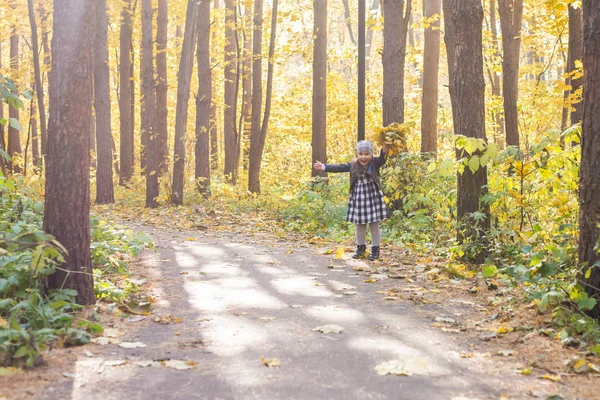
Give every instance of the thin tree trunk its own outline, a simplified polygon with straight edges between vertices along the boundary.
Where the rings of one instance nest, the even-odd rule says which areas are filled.
[[[188,0],[184,35],[179,66],[178,77],[176,115],[174,144],[173,169],[173,176],[171,200],[174,204],[179,205],[183,204],[186,143],[186,132],[191,76],[193,68],[195,46],[197,37],[197,6],[196,0]]]
[[[33,167],[34,173],[37,173],[38,168],[40,165],[40,154],[38,128],[37,118],[36,113],[37,113],[36,104],[32,98],[30,109],[30,123],[31,129],[32,151],[32,157]],[[36,85],[32,83],[32,89],[34,93]]]
[[[326,151],[327,105],[327,0],[313,0],[314,14],[314,21],[313,36],[314,40],[313,53],[313,72],[312,115],[312,162],[319,161],[327,163]],[[319,171],[312,169],[312,176],[326,176],[325,171]]]
[[[585,67],[585,73],[583,77],[583,107],[581,157],[579,181],[579,199],[580,203],[579,224],[579,243],[578,250],[579,260],[578,265],[584,266],[579,277],[589,297],[597,299],[600,292],[600,269],[597,264],[600,260],[597,246],[600,235],[600,177],[598,173],[600,169],[600,89],[598,79],[600,75],[600,3],[592,0],[583,0],[583,63]],[[600,307],[597,303],[591,313],[596,318],[600,318]],[[590,279],[585,279],[585,273],[589,267],[591,271]]]
[[[44,8],[45,2],[39,2],[39,7],[38,12],[40,15],[40,23],[42,42],[42,46],[44,54],[43,63],[47,72],[51,70],[51,52],[49,44],[49,30],[47,21],[48,15]],[[43,159],[47,154],[47,122],[44,124],[46,127],[43,131],[42,129],[41,146],[41,152]],[[44,78],[45,76],[43,71],[41,76],[42,84],[41,89],[43,93],[44,87],[43,85],[45,80]]]
[[[5,137],[5,125],[0,123],[0,151],[7,152]],[[7,176],[7,171],[5,163],[5,159],[0,153],[0,171],[2,172],[3,176]],[[0,119],[4,119],[4,102],[0,100]],[[2,41],[0,41],[0,70],[2,70]]]
[[[198,8],[198,31],[197,48],[198,80],[199,86],[196,101],[196,130],[195,163],[196,190],[205,196],[210,195],[210,142],[209,138],[210,118],[211,97],[212,91],[211,76],[210,53],[210,0],[200,0]]]
[[[581,60],[583,56],[583,49],[582,45],[583,37],[583,31],[582,24],[583,22],[582,7],[574,8],[572,2],[569,5],[569,41],[568,46],[569,58],[569,74],[576,70],[576,62]],[[570,114],[571,125],[581,122],[583,115],[583,105],[581,100],[572,104],[573,109]],[[582,79],[580,78],[570,79],[571,89],[571,94],[578,94],[578,100],[582,98],[580,94],[582,83]]]
[[[497,59],[501,60],[502,57],[500,53],[499,46],[497,25],[496,12],[496,0],[490,0],[489,12],[490,14],[490,29],[492,36],[492,44]],[[494,121],[495,129],[495,141],[499,148],[503,150],[505,137],[504,130],[504,122],[502,113],[496,111],[492,111],[492,117]],[[501,89],[500,74],[492,71],[490,79],[492,87],[492,97],[499,100],[502,96]]]
[[[252,101],[251,124],[251,135],[250,152],[248,176],[248,190],[253,193],[260,193],[260,166],[262,158],[262,148],[260,147],[261,131],[260,120],[262,108],[262,33],[263,7],[263,0],[255,0],[254,4],[253,23],[253,53],[252,76]]]
[[[423,85],[422,102],[421,135],[421,153],[427,153],[431,154],[435,157],[437,150],[437,121],[438,99],[438,80],[440,48],[440,22],[439,19],[424,29]],[[435,15],[441,15],[441,0],[423,0],[423,17],[430,19]]]
[[[224,60],[224,96],[223,129],[225,149],[224,175],[226,180],[234,186],[237,182],[237,172],[234,167],[237,165],[235,157],[237,153],[236,148],[238,141],[235,128],[236,122],[236,71],[237,69],[235,27],[236,23],[236,10],[234,0],[225,0],[225,7],[226,11],[225,20],[225,37]]]
[[[142,0],[142,37],[141,60],[141,94],[141,104],[142,112],[141,116],[142,132],[142,163],[145,167],[146,185],[146,207],[153,208],[157,206],[157,198],[159,194],[158,176],[159,156],[158,147],[159,141],[155,134],[155,107],[154,64],[152,28],[152,0]]]
[[[504,115],[506,135],[506,142],[507,146],[512,146],[519,147],[518,112],[517,108],[518,94],[519,64],[522,19],[523,7],[523,0],[498,0],[499,11],[502,33],[502,40],[503,54],[502,61],[503,79]]]
[[[158,142],[158,151],[159,173],[162,174],[168,171],[168,121],[167,97],[168,93],[167,76],[167,57],[166,59],[168,24],[168,7],[167,0],[158,0],[157,34],[156,39],[157,52],[156,57],[156,68],[157,72],[156,87],[156,121],[155,132]]]
[[[482,32],[483,11],[480,0],[444,0],[445,40],[448,54],[450,77],[450,90],[454,122],[454,134],[486,140],[485,127],[485,83],[483,75]],[[487,168],[481,166],[473,172],[467,166],[463,172],[458,174],[457,215],[458,226],[457,237],[461,244],[470,239],[478,243],[483,240],[489,227],[489,205],[482,203],[482,198],[487,192]],[[471,256],[477,262],[482,262],[485,255],[484,251],[480,250]],[[479,222],[472,217],[475,212],[484,213],[484,218]],[[457,157],[461,158],[466,155],[463,150],[457,150]]]
[[[344,10],[344,16],[350,38],[354,46],[358,45],[357,44],[352,29],[352,22],[348,0],[343,0]],[[322,18],[326,18],[326,15],[322,17]]]
[[[217,122],[218,120],[216,103],[213,100],[211,103],[211,122],[209,135],[210,137],[210,150],[211,170],[218,170],[218,151],[219,147],[218,142],[218,126]],[[213,9],[215,10],[219,9],[219,0],[214,0],[213,5]],[[211,34],[212,39],[212,43],[216,43],[216,30],[213,30]],[[211,65],[215,66],[217,62],[213,55],[211,55]],[[216,93],[213,93],[211,98],[214,99],[216,98]],[[216,91],[216,85],[212,85],[213,87],[213,91]]]
[[[131,75],[132,65],[132,18],[131,20],[132,7],[131,0],[128,0],[123,7],[121,14],[120,29],[119,82],[120,92],[119,103],[120,119],[119,117],[120,128],[120,167],[119,184],[124,185],[132,178],[134,170],[134,147],[133,126],[131,100],[133,95]]]
[[[404,72],[408,26],[410,20],[412,4],[412,0],[406,0],[406,11],[403,16],[404,8],[404,0],[383,0],[382,10],[384,15],[384,29],[383,66],[383,96],[382,100],[383,110],[383,125],[387,126],[395,122],[400,123],[404,122]]]
[[[47,144],[45,142],[47,136],[46,133],[46,117],[44,101],[44,95],[39,56],[39,49],[37,27],[35,19],[35,13],[33,5],[33,0],[28,0],[28,8],[30,24],[31,28],[32,44],[34,67],[35,85],[37,98],[40,121],[41,138],[42,146],[42,157]],[[37,161],[35,165],[38,165]]]
[[[22,154],[22,149],[20,141],[20,134],[19,130],[9,125],[8,130],[8,153],[13,160],[7,163],[9,171],[13,173],[20,173],[22,170],[20,164],[23,161],[19,160]],[[10,37],[10,68],[12,76],[17,76],[19,69],[19,35],[16,26],[13,25],[12,29],[12,33]],[[9,106],[9,118],[19,119],[19,110],[10,105]]]
[[[370,8],[369,17],[367,21],[367,27],[365,49],[365,64],[366,62],[365,70],[369,71],[370,64],[371,58],[371,48],[374,30],[373,29],[373,21],[377,16],[379,5],[379,0],[372,0]]]
[[[94,106],[96,121],[96,155],[97,159],[96,180],[96,204],[107,204],[114,203],[113,170],[112,162],[113,158],[110,101],[109,61],[107,45],[108,35],[108,19],[106,7],[106,0],[95,0],[96,13],[94,51]]]
[[[251,25],[251,19],[243,31],[242,76],[242,110],[241,114],[242,122],[240,132],[243,138],[243,152],[242,156],[243,162],[243,169],[248,170],[250,143],[251,121],[252,84],[252,46]]]
[[[77,302],[84,305],[93,304],[95,300],[90,249],[90,227],[89,223],[90,199],[89,171],[90,167],[89,142],[89,128],[92,104],[92,58],[94,23],[94,2],[90,0],[54,0],[52,72],[50,83],[50,107],[48,131],[48,150],[45,188],[44,231],[54,236],[66,248],[65,261],[47,281],[48,289],[70,288],[77,290]]]

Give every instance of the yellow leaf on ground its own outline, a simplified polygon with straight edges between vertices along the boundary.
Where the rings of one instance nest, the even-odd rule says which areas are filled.
[[[344,247],[338,247],[336,250],[335,254],[335,258],[338,259],[342,259],[343,257],[344,251],[345,251]]]
[[[541,376],[541,379],[545,379],[550,380],[555,382],[559,382],[561,380],[560,376],[546,374],[546,375]]]
[[[261,356],[260,359],[266,367],[279,367],[280,365],[280,361],[277,359],[267,359]]]

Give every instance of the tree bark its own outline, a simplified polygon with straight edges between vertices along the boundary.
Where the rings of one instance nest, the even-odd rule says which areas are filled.
[[[211,167],[214,171],[218,169],[218,152],[219,147],[218,142],[218,126],[217,122],[218,118],[217,113],[217,107],[214,101],[211,101],[211,122],[209,135],[210,137],[210,153]],[[216,30],[213,30],[211,34],[212,38],[212,43],[216,43]],[[213,5],[213,9],[216,10],[219,8],[219,0],[214,0]],[[217,63],[215,58],[211,54],[211,65],[215,65]],[[216,94],[214,93],[212,95],[212,99],[216,99]],[[216,89],[216,85],[212,85],[215,92]]]
[[[133,65],[132,56],[132,23],[131,19],[132,7],[131,0],[128,0],[123,7],[121,14],[120,29],[119,80],[120,95],[119,100],[120,122],[120,172],[119,181],[122,186],[132,178],[134,170],[134,145],[132,111],[131,104],[132,94],[132,80],[130,76]]]
[[[496,14],[496,0],[490,0],[489,12],[490,14],[490,29],[492,36],[492,45],[494,48],[494,52],[497,59],[501,60],[502,57],[499,49],[497,23]],[[504,130],[504,122],[502,113],[496,111],[492,111],[492,116],[495,128],[495,141],[499,148],[503,150],[505,137]],[[500,75],[493,71],[490,74],[490,80],[492,87],[492,97],[500,99],[502,95],[501,90]]]
[[[344,10],[344,16],[350,38],[354,46],[358,45],[357,44],[352,29],[352,22],[349,5],[348,0],[343,0]],[[326,19],[326,15],[321,17]]]
[[[377,18],[377,16],[379,5],[379,0],[372,0],[370,8],[369,16],[367,20],[367,27],[365,49],[365,70],[369,71],[371,59],[371,49],[373,34],[374,33],[373,26],[373,20]]]
[[[154,64],[152,28],[152,0],[142,0],[142,37],[141,60],[141,106],[142,110],[141,117],[142,145],[142,164],[145,168],[146,184],[146,207],[153,208],[157,206],[157,198],[159,194],[158,176],[159,156],[158,146],[159,142],[155,130],[155,107]]]
[[[243,169],[248,170],[249,159],[251,124],[252,79],[252,50],[251,23],[245,27],[243,34],[242,72],[242,110],[241,114],[242,121],[240,129],[240,133],[243,138],[242,144],[243,150],[242,154],[243,164]]]
[[[173,165],[173,176],[171,200],[174,204],[179,205],[183,204],[186,141],[186,131],[191,77],[194,59],[194,53],[197,36],[197,9],[196,0],[188,0],[184,36],[183,40],[178,75],[177,99],[176,112]]]
[[[237,67],[235,27],[236,27],[236,10],[234,0],[224,0],[226,12],[225,19],[225,37],[224,60],[224,94],[223,131],[225,147],[224,175],[226,180],[233,185],[237,184],[236,155],[238,155],[237,146],[239,142],[236,129],[236,73]]]
[[[327,105],[327,0],[313,0],[314,12],[314,21],[313,36],[314,40],[313,51],[313,82],[312,105],[312,162],[319,161],[327,163],[326,151]],[[311,168],[312,172],[312,176],[326,176],[326,172]]]
[[[52,70],[50,82],[50,110],[48,132],[48,148],[45,191],[44,230],[55,237],[66,248],[65,263],[47,280],[48,289],[70,288],[77,290],[77,303],[85,305],[95,303],[90,249],[90,236],[89,213],[90,206],[89,173],[90,166],[89,143],[89,127],[92,104],[92,58],[94,23],[94,2],[90,0],[54,0],[52,52]]]
[[[444,19],[446,31],[445,38],[448,55],[450,76],[450,90],[453,114],[455,135],[459,135],[486,140],[485,127],[485,83],[483,75],[482,33],[483,10],[480,0],[444,0]],[[487,192],[487,169],[480,166],[474,173],[467,167],[458,175],[457,212],[458,229],[457,236],[460,244],[472,239],[477,244],[484,238],[489,226],[489,205],[482,203],[481,199]],[[482,262],[486,254],[480,246],[478,252],[472,255],[473,261]],[[479,222],[472,217],[475,212],[483,213],[483,219]],[[457,151],[458,159],[467,155],[462,151]]]
[[[167,0],[158,0],[157,32],[156,39],[157,52],[156,57],[156,68],[157,72],[156,83],[156,111],[155,132],[158,142],[158,170],[161,175],[168,171],[168,119],[167,98],[168,94],[167,75],[167,53],[168,13],[168,7]]]
[[[20,164],[23,161],[19,160],[22,154],[22,149],[20,141],[20,134],[19,130],[9,125],[8,130],[8,150],[7,152],[13,160],[7,162],[8,170],[12,173],[21,173],[22,170]],[[13,25],[12,29],[12,33],[10,37],[10,68],[12,76],[17,76],[19,71],[19,35],[16,26]],[[10,105],[9,106],[9,118],[19,119],[19,110]]]
[[[519,147],[518,112],[517,108],[518,94],[519,65],[523,4],[523,0],[498,0],[499,11],[502,34],[502,38],[503,56],[502,60],[503,78],[503,84],[502,91],[504,99],[504,115],[506,138],[506,142],[507,146],[512,146]]]
[[[597,299],[600,292],[600,268],[597,263],[600,259],[597,246],[600,234],[600,178],[598,172],[600,168],[600,86],[598,80],[600,73],[600,3],[594,0],[583,0],[583,61],[585,72],[583,79],[583,109],[581,155],[579,186],[580,213],[579,220],[579,264],[585,266],[584,271],[592,267],[590,278],[585,280],[585,271],[580,278],[588,295]],[[597,303],[591,314],[596,318],[600,317],[600,308]]]
[[[576,61],[582,60],[583,53],[582,40],[583,33],[582,22],[583,22],[582,7],[574,8],[572,4],[569,4],[569,30],[568,53],[568,57],[569,67],[568,72],[571,73],[577,69],[575,65]],[[583,115],[583,105],[581,101],[571,104],[572,108],[570,115],[571,124],[575,124],[581,122]],[[570,78],[571,94],[578,93],[580,92],[582,84],[582,78],[576,79]]]
[[[106,6],[106,0],[95,0],[96,12],[94,54],[94,105],[96,121],[97,166],[96,173],[96,204],[107,204],[114,203],[112,138],[111,122],[108,53],[107,45],[108,35],[108,20]]]
[[[423,84],[421,126],[421,153],[436,155],[437,151],[437,122],[438,100],[438,80],[440,48],[440,22],[439,19],[424,29]],[[441,15],[441,0],[423,0],[423,16],[430,19],[435,15]]]
[[[210,166],[210,140],[209,136],[210,120],[210,112],[212,91],[210,57],[210,0],[200,0],[198,7],[198,32],[197,47],[198,81],[199,85],[196,101],[196,134],[195,157],[195,168],[196,190],[204,196],[210,195],[210,185],[211,181]]]
[[[5,125],[0,123],[0,150],[7,152],[5,136]],[[0,170],[5,177],[7,175],[6,162],[5,158],[0,155]],[[0,119],[4,119],[4,102],[0,100]],[[2,43],[0,40],[0,70],[2,70]]]
[[[395,122],[400,123],[404,122],[404,99],[403,95],[404,87],[404,71],[408,25],[410,20],[412,4],[412,0],[406,0],[406,11],[403,16],[404,8],[404,0],[383,0],[382,7],[384,19],[384,28],[383,33],[384,37],[383,54],[383,94],[382,98],[383,118],[383,126],[387,126]]]
[[[28,0],[28,8],[30,24],[31,28],[32,44],[34,66],[35,86],[36,90],[35,91],[38,103],[37,106],[39,114],[41,135],[41,141],[42,157],[45,155],[44,151],[46,148],[46,115],[44,101],[44,93],[41,75],[41,71],[39,55],[39,50],[37,26],[35,18],[35,13],[33,5],[33,0]]]
[[[40,140],[38,133],[38,124],[36,103],[32,99],[30,109],[30,124],[31,128],[32,150],[32,155],[33,167],[34,173],[37,173],[38,169],[41,165],[40,160],[40,148],[39,144]],[[36,88],[35,82],[31,87],[35,94]]]
[[[261,131],[260,120],[262,108],[262,31],[263,9],[263,0],[255,0],[254,4],[253,23],[253,52],[252,75],[252,100],[251,123],[251,138],[248,177],[248,188],[251,193],[260,193],[260,165],[262,158],[262,150],[260,146],[260,139]]]

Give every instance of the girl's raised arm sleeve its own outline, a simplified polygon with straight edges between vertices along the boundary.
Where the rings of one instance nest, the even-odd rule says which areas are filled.
[[[325,167],[328,172],[334,172],[332,173],[341,172],[349,172],[350,170],[350,163],[347,163],[343,164],[325,164]]]

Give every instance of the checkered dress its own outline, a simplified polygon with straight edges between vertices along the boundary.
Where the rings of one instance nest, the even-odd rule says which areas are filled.
[[[347,221],[356,224],[366,224],[387,219],[388,215],[383,192],[376,184],[373,178],[369,174],[365,174],[358,178],[350,195],[348,206]]]

